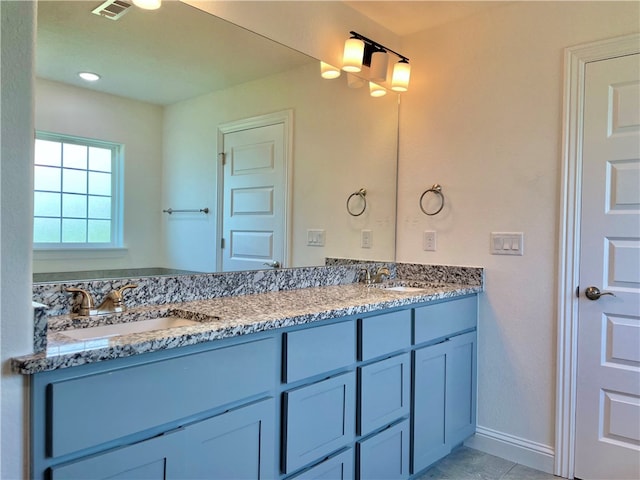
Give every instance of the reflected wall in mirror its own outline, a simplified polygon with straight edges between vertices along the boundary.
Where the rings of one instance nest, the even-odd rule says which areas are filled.
[[[34,277],[37,282],[55,278],[40,273],[90,271],[84,278],[98,278],[113,269],[157,269],[147,273],[154,275],[165,269],[194,272],[214,272],[218,261],[218,126],[251,117],[289,110],[293,111],[292,169],[290,173],[289,258],[282,259],[283,267],[322,265],[326,256],[392,261],[394,257],[398,108],[397,94],[372,99],[366,89],[349,89],[344,75],[335,81],[320,78],[318,61],[183,3],[166,1],[159,10],[150,12],[134,8],[116,21],[91,14],[100,1],[44,2],[39,2],[36,72],[36,130],[115,142],[124,145],[123,191],[123,249],[82,251],[38,250],[34,251]],[[349,216],[346,207],[347,197],[361,188],[367,188],[367,208],[361,216]],[[101,74],[101,80],[88,86],[77,79],[77,72],[88,70]],[[308,230],[324,230],[324,246],[309,245]],[[167,215],[162,209],[197,209],[209,207],[209,214],[191,213]],[[370,246],[363,248],[363,230],[370,239]]]

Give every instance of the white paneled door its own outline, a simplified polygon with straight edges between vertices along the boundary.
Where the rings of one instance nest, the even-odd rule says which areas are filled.
[[[228,271],[262,269],[270,267],[278,268],[286,263],[287,215],[287,136],[285,123],[280,122],[268,125],[260,125],[224,133],[223,142],[224,150],[222,216],[222,271]]]
[[[585,68],[582,181],[578,321],[575,476],[581,479],[640,479],[640,54],[588,63]]]

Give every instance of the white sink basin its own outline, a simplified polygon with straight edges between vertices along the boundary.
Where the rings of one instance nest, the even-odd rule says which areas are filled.
[[[89,340],[138,333],[200,324],[200,322],[176,317],[162,317],[160,318],[100,326],[67,330],[59,332],[76,340]]]
[[[392,287],[385,287],[384,290],[402,292],[420,292],[426,290],[423,288],[418,287],[402,286],[394,286]]]

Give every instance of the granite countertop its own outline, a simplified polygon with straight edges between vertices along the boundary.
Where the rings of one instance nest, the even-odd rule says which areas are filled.
[[[431,284],[420,291],[396,291],[359,284],[320,287],[217,298],[179,303],[132,308],[124,313],[98,317],[75,317],[64,315],[49,318],[46,351],[12,359],[12,367],[17,373],[28,374],[69,367],[206,342],[280,328],[304,324],[344,316],[359,314],[482,292],[482,286],[450,283]],[[168,329],[87,340],[76,340],[64,334],[64,329],[93,326],[100,324],[155,318],[164,316],[174,316],[198,321],[199,324]]]

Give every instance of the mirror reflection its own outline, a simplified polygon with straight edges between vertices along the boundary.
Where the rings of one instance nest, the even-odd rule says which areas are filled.
[[[145,11],[132,7],[116,20],[91,13],[100,3],[71,1],[67,2],[39,2],[36,72],[36,129],[39,135],[62,135],[74,141],[99,141],[119,146],[122,155],[113,175],[116,185],[109,200],[115,223],[110,248],[89,248],[77,242],[39,242],[34,245],[34,281],[93,278],[299,266],[322,265],[326,257],[394,260],[398,95],[371,98],[366,88],[349,89],[345,75],[335,80],[322,80],[318,61],[183,3],[166,1],[158,11]],[[79,71],[99,74],[100,80],[88,83],[78,76]],[[364,188],[366,195],[351,197],[350,208],[362,215],[348,214],[347,199]],[[55,277],[51,272],[75,272]],[[59,210],[65,216],[64,199]],[[106,201],[101,198],[103,216]]]

